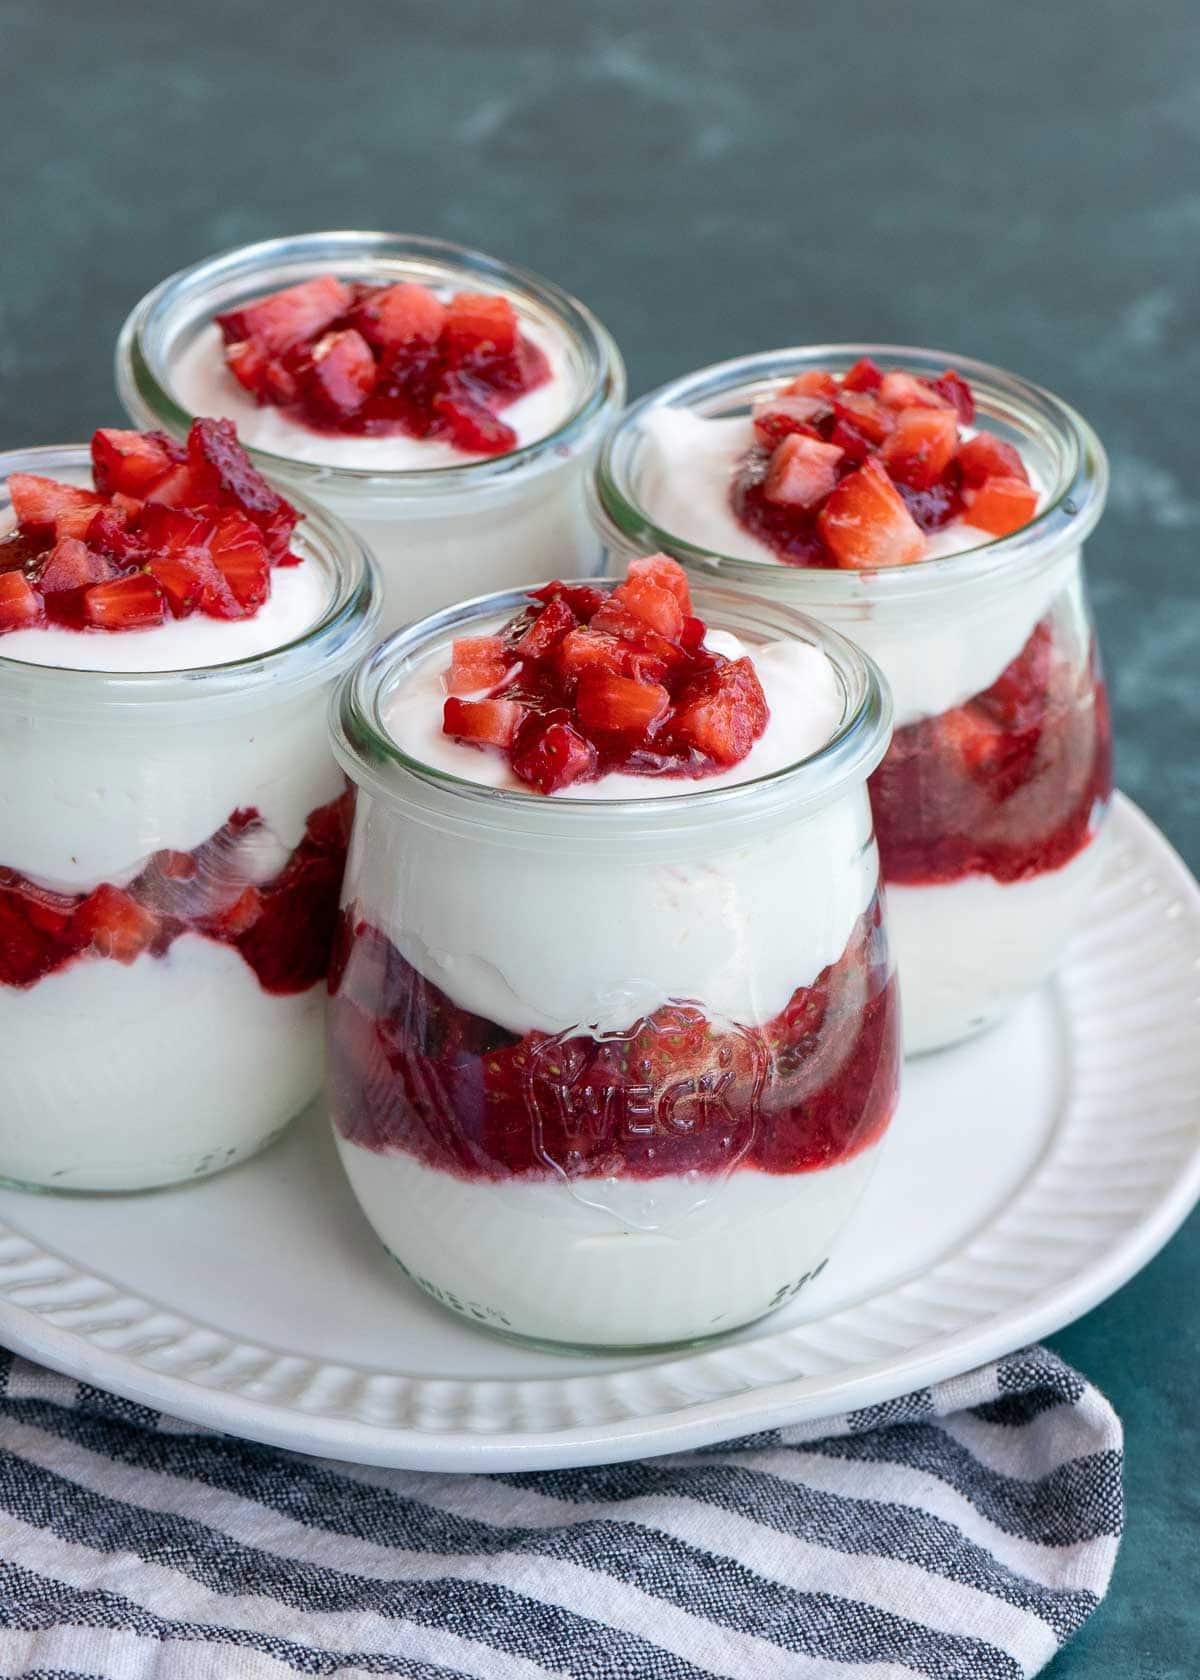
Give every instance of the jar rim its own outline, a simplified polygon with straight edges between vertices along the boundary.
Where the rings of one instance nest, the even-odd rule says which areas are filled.
[[[142,671],[120,671],[52,665],[6,657],[0,640],[0,677],[49,687],[87,703],[97,698],[144,705],[159,701],[209,698],[216,694],[244,696],[269,684],[274,696],[282,685],[300,688],[340,675],[350,661],[358,657],[378,622],[382,604],[382,585],[377,566],[364,544],[346,525],[313,502],[288,494],[302,518],[294,534],[294,544],[332,576],[333,594],[318,619],[304,631],[276,647],[213,665]],[[0,452],[0,522],[12,508],[6,485],[12,472],[31,471],[53,476],[55,472],[89,470],[92,458],[88,444],[72,443]]]
[[[194,416],[173,397],[163,356],[179,337],[230,304],[269,291],[268,275],[284,285],[333,270],[363,278],[384,269],[397,275],[422,276],[436,285],[453,277],[488,281],[516,297],[536,315],[553,322],[583,357],[584,388],[571,413],[546,434],[503,454],[439,467],[395,468],[331,466],[243,445],[265,476],[327,492],[330,486],[357,486],[375,493],[420,496],[474,490],[550,464],[580,448],[607,424],[625,399],[624,363],[612,335],[580,300],[542,276],[467,246],[428,236],[350,229],[291,235],[231,248],[172,273],[138,301],[121,328],[115,354],[116,388],[127,411],[137,422],[183,436]]]
[[[842,343],[779,349],[733,358],[695,371],[660,386],[628,406],[604,442],[591,486],[591,516],[605,542],[630,551],[661,549],[695,572],[736,580],[744,586],[775,586],[781,578],[796,577],[812,601],[894,600],[957,588],[982,578],[1005,581],[1039,571],[1069,547],[1078,547],[1098,522],[1108,491],[1108,463],[1102,444],[1088,422],[1060,397],[1022,377],[978,360],[928,348],[874,343]],[[936,556],[899,567],[856,570],[798,566],[719,553],[659,526],[640,504],[632,481],[633,453],[645,415],[670,407],[707,411],[733,398],[748,409],[751,401],[815,365],[842,372],[864,356],[920,374],[936,374],[952,366],[970,382],[981,414],[995,418],[1053,450],[1057,469],[1044,506],[1020,530],[952,554]]]
[[[674,829],[743,818],[751,807],[756,818],[775,810],[824,805],[852,782],[865,780],[883,756],[891,736],[892,704],[888,684],[871,658],[835,629],[780,603],[705,583],[695,591],[695,607],[716,628],[756,628],[780,639],[797,639],[818,646],[833,663],[843,698],[843,715],[836,730],[820,748],[789,765],[711,790],[691,782],[688,792],[626,799],[549,796],[481,784],[433,767],[401,748],[383,722],[382,706],[422,652],[479,622],[521,610],[539,583],[477,597],[407,625],[370,651],[342,679],[330,705],[334,753],[351,780],[388,800],[479,826],[501,825],[539,834],[570,832],[575,837],[582,823],[594,824],[602,834],[631,823],[667,833]],[[601,590],[617,588],[618,579],[573,580]]]

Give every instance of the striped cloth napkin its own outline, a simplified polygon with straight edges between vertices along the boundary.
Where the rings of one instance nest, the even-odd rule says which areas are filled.
[[[909,1679],[913,1676],[1007,1680],[1038,1672],[1096,1608],[1110,1581],[1122,1520],[1120,1424],[1104,1399],[1056,1357],[1038,1347],[929,1390],[819,1425],[775,1430],[685,1455],[595,1469],[487,1476],[427,1474],[353,1467],[255,1446],[184,1424],[0,1355],[0,1673],[32,1680],[281,1680],[293,1675],[402,1676],[412,1680],[708,1680]]]

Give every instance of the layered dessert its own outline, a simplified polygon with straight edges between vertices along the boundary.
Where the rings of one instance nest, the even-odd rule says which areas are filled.
[[[276,241],[214,259],[169,280],[140,304],[126,327],[118,353],[118,383],[137,422],[172,429],[184,414],[216,413],[235,420],[242,438],[274,479],[310,492],[353,525],[380,560],[388,588],[387,617],[391,625],[470,595],[529,581],[554,556],[568,555],[579,570],[599,569],[598,545],[583,511],[584,470],[623,392],[623,368],[608,335],[576,301],[535,277],[443,242],[371,234],[330,234]]]
[[[397,637],[369,682],[344,696],[339,754],[361,791],[330,985],[330,1097],[340,1152],[355,1193],[383,1242],[416,1281],[451,1308],[507,1333],[579,1345],[640,1346],[699,1338],[754,1319],[790,1297],[817,1271],[864,1186],[896,1101],[898,1022],[863,778],[887,738],[881,702],[852,650],[793,632],[806,623],[787,614],[707,624],[680,567],[660,555],[635,561],[615,589],[559,583],[472,609]],[[390,789],[355,751],[354,708],[361,700],[396,749]]]
[[[841,627],[878,661],[893,689],[897,726],[889,753],[871,781],[871,794],[905,1002],[906,1044],[914,1051],[939,1047],[993,1021],[1048,972],[1084,911],[1099,868],[1096,841],[1112,789],[1111,742],[1105,694],[1086,604],[1074,510],[1062,491],[1063,464],[1036,432],[1024,439],[1012,404],[1003,423],[976,413],[976,381],[961,370],[899,366],[862,355],[840,367],[804,364],[790,379],[754,382],[751,397],[729,385],[720,404],[693,405],[667,391],[630,417],[636,432],[621,489],[693,566],[709,565],[738,583],[802,605]]]
[[[369,626],[365,565],[319,531],[304,533],[296,510],[252,468],[229,421],[197,420],[184,446],[163,435],[100,430],[90,450],[35,451],[5,460],[8,530],[0,539],[0,712],[5,732],[6,788],[0,803],[0,1025],[11,1048],[0,1081],[0,1176],[44,1189],[140,1189],[212,1171],[256,1150],[315,1094],[321,1075],[322,1000],[351,814],[351,797],[324,741],[322,713],[330,682]],[[334,669],[320,668],[322,644]]]

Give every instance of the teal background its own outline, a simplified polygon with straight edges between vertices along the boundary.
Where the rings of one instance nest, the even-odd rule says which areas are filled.
[[[1089,569],[1115,701],[1121,784],[1200,866],[1197,439],[1200,434],[1200,15],[1188,0],[991,0],[770,5],[764,0],[612,0],[600,9],[547,1],[372,4],[302,0],[150,7],[117,0],[0,3],[3,241],[0,251],[0,447],[78,439],[118,418],[109,365],[116,331],[136,297],[172,269],[237,242],[313,228],[362,226],[435,233],[476,244],[550,275],[591,303],[623,345],[633,394],[705,362],[780,344],[861,338],[932,344],[1003,364],[1055,389],[1092,419],[1113,457],[1111,507],[1089,549]],[[1086,1631],[1047,1671],[1057,1679],[1194,1680],[1200,1669],[1199,1225],[1195,1221],[1117,1297],[1053,1340],[1055,1347],[1107,1392],[1127,1425],[1129,1522],[1111,1597]]]

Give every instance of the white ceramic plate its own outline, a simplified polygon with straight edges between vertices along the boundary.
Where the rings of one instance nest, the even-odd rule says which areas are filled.
[[[1091,927],[1075,944],[1058,981],[985,1038],[909,1066],[901,1109],[872,1185],[824,1277],[787,1311],[703,1350],[642,1358],[556,1357],[503,1343],[449,1316],[407,1283],[357,1214],[320,1115],[313,1115],[259,1160],[207,1183],[150,1195],[93,1199],[0,1194],[0,1340],[33,1359],[195,1423],[312,1454],[421,1469],[478,1471],[582,1465],[672,1451],[875,1403],[965,1370],[1060,1328],[1118,1288],[1164,1244],[1200,1196],[1200,888],[1153,826],[1130,802],[1118,799]]]

